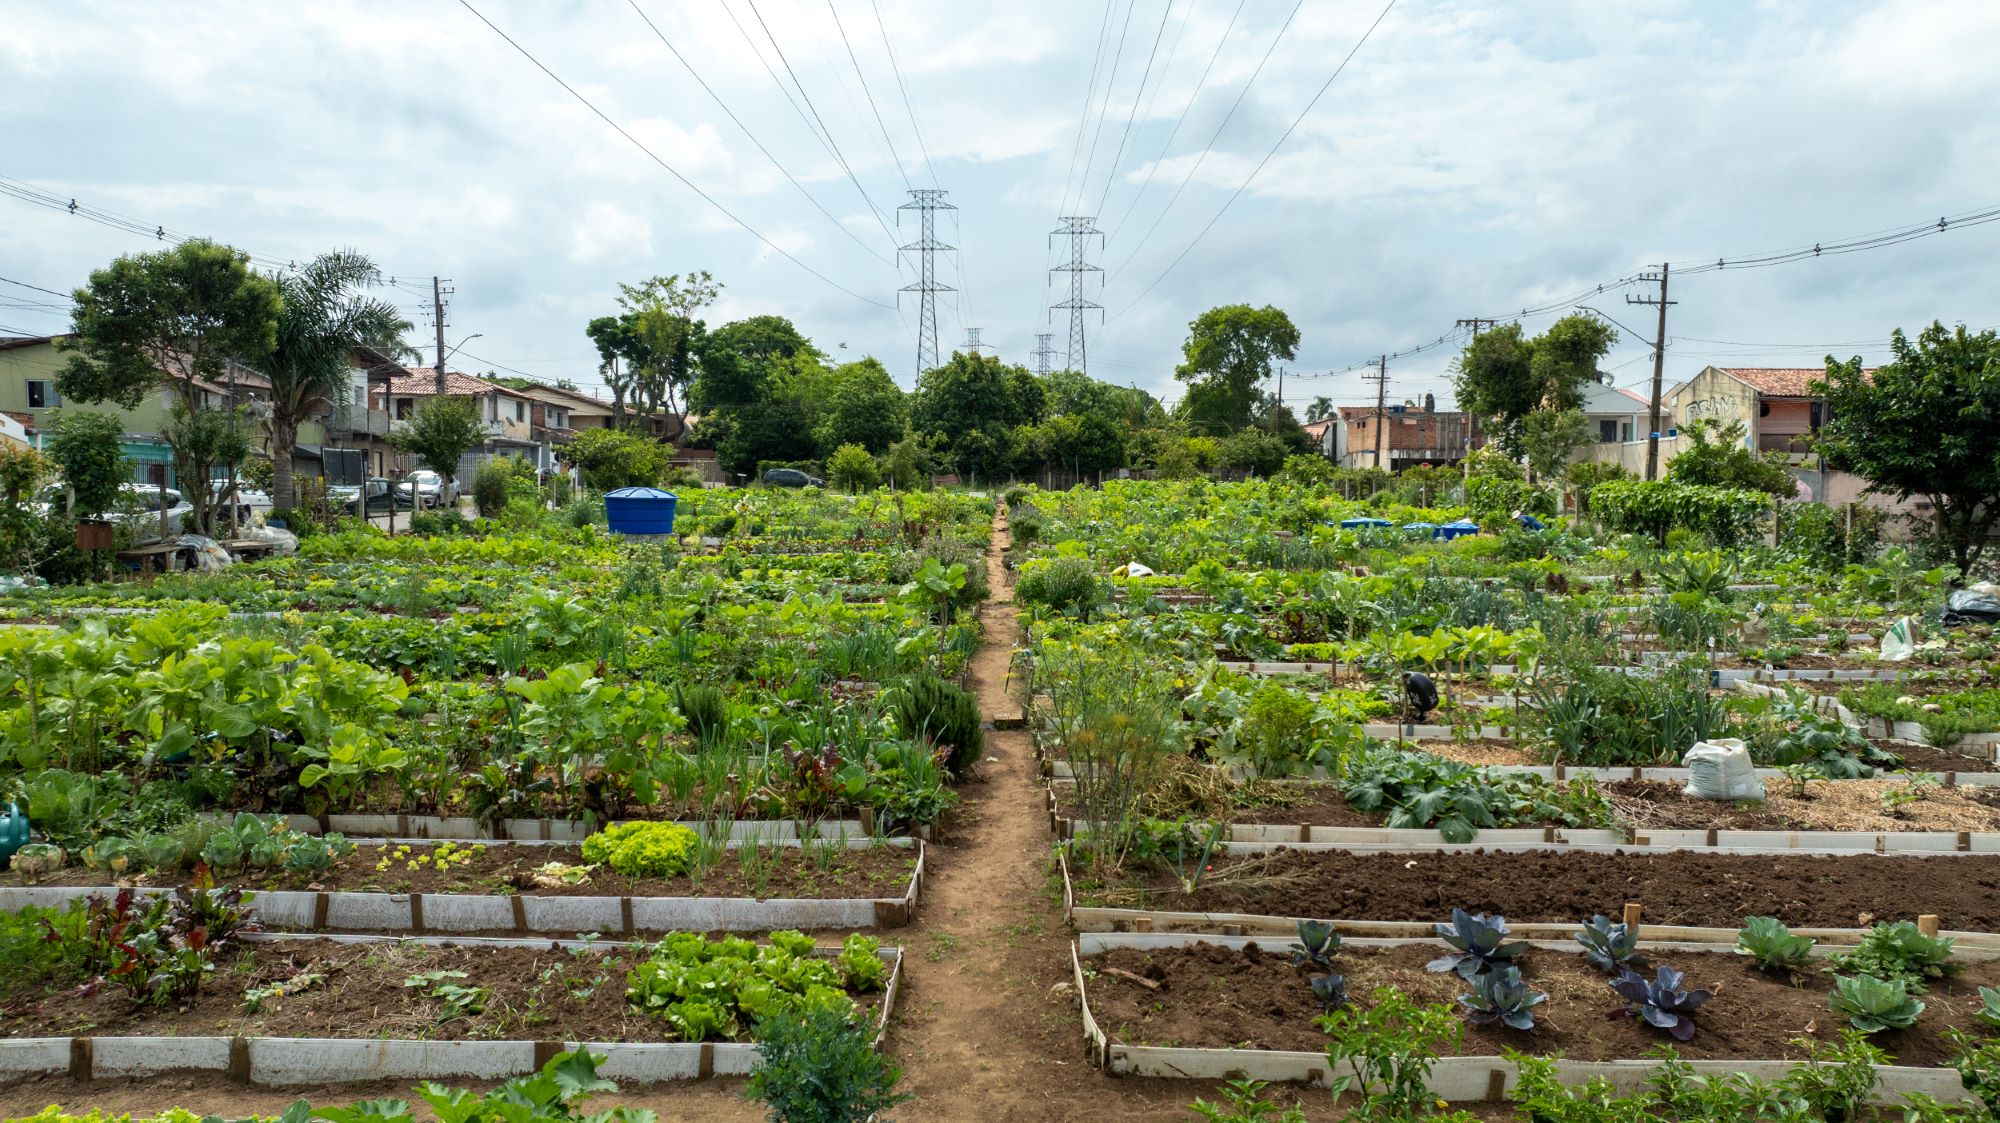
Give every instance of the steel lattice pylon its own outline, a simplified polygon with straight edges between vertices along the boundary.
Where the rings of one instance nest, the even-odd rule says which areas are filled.
[[[917,292],[920,298],[917,349],[917,376],[940,365],[936,308],[936,293],[957,291],[936,281],[935,259],[938,251],[952,251],[956,248],[938,241],[935,235],[935,214],[941,210],[956,210],[955,206],[943,201],[947,191],[940,189],[910,189],[911,201],[898,208],[899,228],[902,211],[915,210],[919,217],[919,239],[913,243],[899,247],[899,252],[917,254],[919,281],[899,289],[899,301],[901,292]]]
[[[1036,333],[1036,348],[1031,354],[1036,363],[1035,374],[1045,376],[1051,373],[1051,359],[1055,352],[1051,344],[1053,333]]]
[[[1103,234],[1094,227],[1094,216],[1067,216],[1060,219],[1063,225],[1050,234],[1051,245],[1055,236],[1067,236],[1070,243],[1070,261],[1066,264],[1056,266],[1049,271],[1069,273],[1069,299],[1050,306],[1052,310],[1065,309],[1070,313],[1067,369],[1087,374],[1087,357],[1084,326],[1084,313],[1088,310],[1104,310],[1102,305],[1085,298],[1085,278],[1092,273],[1102,273],[1101,268],[1084,260],[1088,239],[1092,236],[1099,237],[1101,247]]]

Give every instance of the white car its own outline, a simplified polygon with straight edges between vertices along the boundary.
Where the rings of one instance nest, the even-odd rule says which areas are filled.
[[[267,492],[253,487],[238,477],[235,481],[236,490],[235,498],[239,511],[239,521],[247,522],[251,512],[268,514],[274,505]],[[211,483],[212,492],[219,497],[231,484],[230,477],[225,473],[214,478]]]
[[[403,502],[408,503],[413,496],[427,509],[455,505],[460,497],[456,480],[447,480],[438,472],[426,468],[410,472],[396,487]]]

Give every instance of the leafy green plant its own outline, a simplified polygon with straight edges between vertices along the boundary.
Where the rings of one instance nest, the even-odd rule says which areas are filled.
[[[697,1041],[729,1036],[779,1010],[830,1009],[845,1016],[855,1006],[846,993],[840,964],[814,955],[812,938],[796,932],[771,932],[770,944],[761,946],[739,936],[710,940],[693,933],[672,933],[656,944],[650,958],[627,972],[627,1000],[636,1011],[666,1021],[682,1040]]]
[[[924,674],[909,679],[892,693],[891,710],[897,725],[905,735],[933,746],[937,758],[950,773],[962,774],[981,759],[985,750],[984,730],[977,700],[972,694],[934,675]]]
[[[1638,930],[1623,923],[1613,922],[1603,915],[1596,915],[1584,923],[1582,930],[1573,937],[1585,950],[1586,959],[1592,967],[1607,975],[1618,974],[1629,968],[1644,967],[1647,961],[1639,953],[1637,947],[1639,936]]]
[[[1534,1028],[1534,1008],[1547,1000],[1548,994],[1528,987],[1523,981],[1518,967],[1508,965],[1470,979],[1471,993],[1459,995],[1458,1002],[1466,1010],[1468,1020],[1475,1024],[1499,1023],[1518,1030],[1528,1031]]]
[[[1665,965],[1657,967],[1654,980],[1647,980],[1637,972],[1628,969],[1620,977],[1609,981],[1611,989],[1627,1001],[1628,1006],[1618,1013],[1642,1020],[1669,1033],[1674,1039],[1685,1042],[1692,1039],[1696,1030],[1693,1013],[1714,995],[1706,989],[1682,989],[1683,973]]]
[[[635,821],[616,824],[586,838],[582,846],[582,855],[586,863],[608,865],[615,872],[629,877],[672,878],[688,874],[699,837],[693,829],[675,823]]]
[[[873,1049],[870,1034],[841,1009],[819,1007],[775,1010],[757,1022],[756,1032],[759,1061],[743,1094],[766,1105],[771,1123],[888,1123],[887,1110],[914,1097],[894,1091],[900,1077],[899,1066]]]
[[[462,981],[470,977],[467,971],[438,969],[414,974],[404,979],[404,986],[415,991],[422,997],[439,1001],[438,1020],[440,1024],[466,1017],[475,1017],[483,1013],[491,994],[490,988],[467,984]]]
[[[884,986],[888,973],[888,964],[879,956],[880,938],[854,933],[846,937],[836,961],[840,969],[844,984],[851,992],[862,993],[878,991]]]
[[[1094,564],[1086,557],[1056,557],[1023,565],[1015,590],[1016,598],[1025,604],[1039,606],[1055,613],[1068,614],[1087,620],[1108,598]]]
[[[1962,1087],[1978,1099],[1989,1115],[2000,1116],[2000,1037],[1976,1037],[1954,1027],[1945,1031],[1946,1038],[1957,1052],[1947,1063],[1957,1072]]]
[[[1847,1016],[1852,1026],[1867,1035],[1887,1029],[1909,1029],[1925,1008],[1925,1003],[1910,997],[1906,982],[1901,979],[1884,979],[1869,975],[1842,975],[1835,978],[1835,988],[1830,997],[1830,1005],[1835,1013]]]
[[[1361,1098],[1356,1112],[1360,1119],[1384,1121],[1429,1117],[1436,1103],[1428,1088],[1428,1076],[1442,1050],[1457,1048],[1464,1030],[1448,1004],[1417,1005],[1395,988],[1376,989],[1367,1008],[1350,1006],[1316,1019],[1330,1039],[1326,1051],[1334,1076],[1329,1088],[1336,1098],[1352,1090]]]
[[[1983,1006],[1976,1016],[1982,1023],[2000,1030],[2000,989],[1981,986],[1979,992]]]
[[[1315,997],[1319,1001],[1322,1013],[1331,1013],[1344,1007],[1348,1001],[1348,992],[1345,976],[1339,973],[1329,972],[1310,976],[1309,985]]]
[[[1828,973],[1865,975],[1904,983],[1911,993],[1923,994],[1928,981],[1956,974],[1963,969],[1963,964],[1953,959],[1953,939],[1949,937],[1932,937],[1924,935],[1913,921],[1898,921],[1891,923],[1878,923],[1863,936],[1854,950],[1828,955],[1825,969]]]
[[[1426,970],[1434,972],[1455,971],[1467,982],[1506,965],[1530,947],[1525,941],[1506,942],[1508,928],[1504,917],[1482,913],[1471,914],[1460,908],[1453,908],[1451,922],[1434,925],[1434,934],[1454,950],[1427,963]]]
[[[1208,1123],[1308,1123],[1303,1110],[1295,1104],[1282,1110],[1265,1098],[1266,1081],[1237,1079],[1225,1081],[1221,1092],[1227,1104],[1217,1104],[1197,1098],[1189,1108]]]
[[[1793,1039],[1790,1044],[1804,1052],[1805,1060],[1794,1065],[1780,1082],[1781,1089],[1796,1097],[1825,1120],[1857,1120],[1881,1081],[1876,1066],[1893,1063],[1892,1058],[1868,1042],[1867,1035],[1851,1028],[1841,1028],[1837,1043],[1813,1038]]]
[[[1815,941],[1811,938],[1791,933],[1787,926],[1774,917],[1749,917],[1738,934],[1734,950],[1738,954],[1752,957],[1761,970],[1796,973],[1803,969],[1810,960]]]

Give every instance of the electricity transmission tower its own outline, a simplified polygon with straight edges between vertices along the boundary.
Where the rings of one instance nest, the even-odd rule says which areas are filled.
[[[936,281],[936,254],[941,251],[952,251],[956,248],[940,242],[935,235],[936,211],[958,209],[943,200],[947,192],[941,189],[910,189],[911,201],[898,208],[899,227],[902,211],[916,210],[919,220],[919,237],[915,242],[899,247],[899,252],[916,253],[919,279],[898,291],[919,293],[920,310],[918,325],[917,375],[939,366],[936,305],[936,293],[957,291]]]
[[[1094,227],[1094,218],[1087,216],[1065,216],[1059,220],[1064,224],[1049,236],[1067,236],[1070,243],[1070,258],[1068,264],[1055,266],[1049,271],[1069,273],[1069,298],[1051,306],[1052,311],[1061,308],[1070,312],[1067,369],[1087,374],[1084,316],[1087,310],[1104,310],[1102,305],[1085,298],[1085,280],[1090,273],[1102,273],[1101,267],[1084,261],[1088,238],[1098,236],[1102,248],[1103,233]]]
[[[962,349],[976,355],[981,354],[983,345],[980,337],[983,329],[976,327],[968,327],[964,329],[966,337]]]
[[[1035,374],[1045,376],[1051,373],[1051,360],[1055,352],[1051,344],[1053,333],[1036,333],[1036,348],[1030,353],[1035,360]]]

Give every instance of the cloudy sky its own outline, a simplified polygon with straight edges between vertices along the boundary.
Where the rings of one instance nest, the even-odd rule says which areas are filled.
[[[474,7],[654,155],[601,120],[456,0],[292,4],[0,3],[0,178],[174,233],[208,235],[277,263],[354,246],[390,273],[428,351],[428,278],[451,278],[450,341],[478,332],[452,365],[593,382],[597,364],[582,325],[615,309],[618,282],[705,268],[727,287],[709,321],[783,313],[837,358],[876,354],[906,386],[915,376],[913,270],[895,254],[906,187],[943,186],[958,209],[940,233],[963,252],[941,259],[940,338],[947,352],[974,326],[1007,360],[1029,363],[1036,331],[1068,332],[1047,274],[1058,215],[1096,215],[1106,323],[1089,322],[1091,374],[1178,397],[1172,371],[1189,319],[1218,303],[1275,303],[1304,334],[1286,398],[1373,399],[1357,373],[1304,379],[1438,338],[1460,317],[1501,317],[1664,261],[1693,262],[1830,241],[2000,205],[2000,4],[1987,0],[1483,0],[1400,0],[1304,119],[1298,117],[1381,12],[1383,0],[1020,0],[1007,4],[870,0],[470,0]],[[2000,222],[1890,248],[1773,268],[1693,274],[1673,288],[1668,377],[1708,364],[1812,365],[1828,350],[1879,356],[1890,328],[1932,320],[2000,326]],[[149,239],[0,193],[0,278],[64,292],[116,254],[148,249]],[[51,296],[0,282],[0,333],[56,331],[67,321]],[[1394,398],[1445,392],[1450,346],[1390,362]],[[1623,385],[1649,374],[1648,347],[1628,335],[1605,363]],[[1652,314],[1610,291],[1590,304],[1650,335]]]

